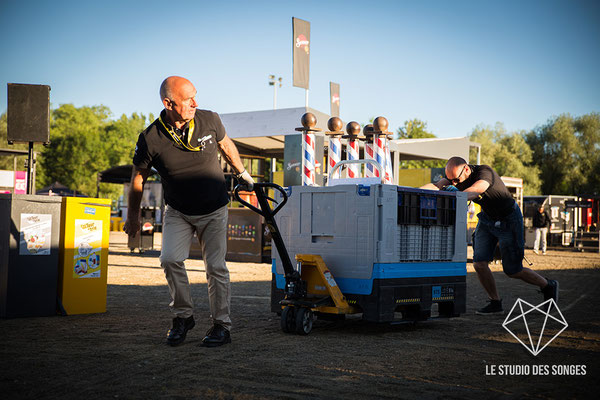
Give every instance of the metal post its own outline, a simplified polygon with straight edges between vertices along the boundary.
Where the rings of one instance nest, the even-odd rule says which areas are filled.
[[[29,146],[27,166],[27,194],[34,194],[35,182],[35,154],[33,150],[34,144],[33,142],[29,142]]]
[[[309,90],[307,89],[305,89],[305,106],[308,110],[309,104],[308,100],[309,96]]]
[[[279,85],[279,87],[282,87],[282,77],[279,77],[276,79],[275,75],[269,75],[269,85],[270,85],[274,86],[273,107],[274,110],[278,109],[277,108],[277,85]]]

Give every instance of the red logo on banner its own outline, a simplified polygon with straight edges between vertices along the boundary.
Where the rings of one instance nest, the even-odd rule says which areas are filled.
[[[301,34],[296,38],[295,45],[298,48],[303,48],[308,55],[309,51],[309,42],[306,37],[302,34]]]
[[[332,103],[337,104],[339,107],[340,103],[340,99],[339,94],[333,94],[331,99]]]
[[[14,189],[14,193],[17,194],[26,194],[27,190],[27,175],[26,171],[17,171],[15,172]]]

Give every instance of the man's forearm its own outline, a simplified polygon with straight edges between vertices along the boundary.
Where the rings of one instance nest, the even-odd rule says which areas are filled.
[[[231,165],[237,174],[242,173],[245,169],[240,157],[237,149],[235,145],[231,139],[227,135],[222,141],[218,143],[222,154],[228,164]]]
[[[139,214],[141,201],[143,194],[143,189],[146,178],[150,174],[146,171],[134,170],[132,176],[130,184],[130,189],[128,195],[128,217],[137,217]]]
[[[140,206],[143,193],[143,189],[140,191],[136,190],[132,187],[128,195],[128,218],[139,215],[140,210]]]

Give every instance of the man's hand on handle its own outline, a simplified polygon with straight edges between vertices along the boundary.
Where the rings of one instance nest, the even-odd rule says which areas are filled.
[[[246,187],[248,191],[252,191],[255,182],[254,181],[250,174],[244,168],[244,171],[236,176],[240,184]]]

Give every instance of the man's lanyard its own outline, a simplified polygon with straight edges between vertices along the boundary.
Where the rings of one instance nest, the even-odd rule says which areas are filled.
[[[204,149],[204,140],[201,145],[196,147],[192,147],[190,142],[194,131],[194,118],[189,122],[189,126],[187,140],[187,144],[175,133],[173,129],[168,128],[166,124],[165,124],[159,115],[158,121],[159,120],[163,126],[171,136],[176,143],[191,151],[200,151]]]

